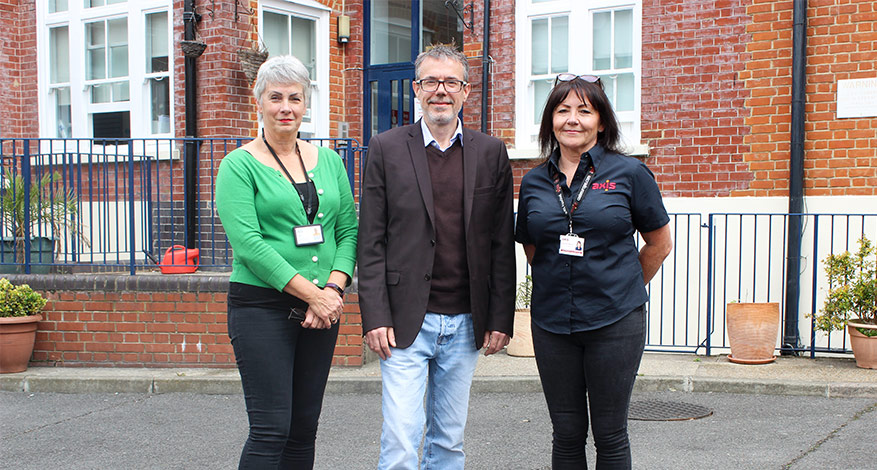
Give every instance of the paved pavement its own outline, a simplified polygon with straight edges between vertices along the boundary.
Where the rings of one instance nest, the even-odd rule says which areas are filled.
[[[667,403],[699,405],[713,411],[709,417],[683,421],[629,421],[635,469],[708,468],[714,470],[748,470],[873,469],[873,446],[868,439],[877,420],[877,371],[858,369],[851,358],[781,358],[769,365],[736,365],[725,358],[669,354],[645,354],[633,403],[657,400]],[[69,368],[32,368],[22,374],[0,374],[0,469],[234,469],[247,432],[246,413],[235,369],[95,369]],[[466,433],[467,469],[550,469],[551,429],[533,358],[512,358],[503,353],[480,360],[474,384]],[[374,469],[378,458],[381,417],[379,368],[376,363],[360,368],[336,368],[332,372],[322,414],[316,452],[316,469]],[[589,464],[594,467],[594,449],[589,445]]]
[[[711,392],[840,397],[877,398],[877,370],[859,369],[851,357],[778,357],[774,363],[762,365],[743,365],[731,363],[726,356],[697,356],[689,354],[645,353],[635,388],[639,392],[654,391]],[[239,376],[236,369],[79,368],[74,367],[32,367],[21,373],[0,375],[0,391],[56,392],[63,393],[156,393],[182,392],[208,394],[232,394],[241,393]],[[498,392],[525,393],[541,391],[535,361],[531,358],[512,357],[502,353],[480,358],[473,384],[473,392]],[[360,367],[334,367],[330,374],[327,393],[376,393],[380,391],[380,365],[375,361]]]
[[[234,469],[247,434],[247,419],[242,394],[218,395],[183,393],[44,393],[0,392],[0,469],[41,470]],[[873,428],[877,420],[877,399],[723,393],[635,392],[634,405],[643,399],[705,406],[714,412],[708,417],[684,421],[629,421],[634,469],[673,470],[685,468],[719,470],[874,470]],[[479,392],[472,395],[466,434],[467,470],[546,470],[550,468],[551,428],[542,392],[506,393]],[[331,393],[325,397],[316,446],[316,470],[346,470],[375,469],[378,460],[381,419],[380,393]],[[595,463],[593,446],[588,446],[588,458],[591,470]]]

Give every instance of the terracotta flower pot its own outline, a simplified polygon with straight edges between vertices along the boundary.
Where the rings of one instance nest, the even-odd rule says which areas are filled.
[[[530,309],[516,309],[514,324],[514,334],[507,347],[507,354],[511,356],[526,357],[534,357],[534,352],[531,331],[531,322]]]
[[[726,312],[727,332],[731,349],[731,353],[728,358],[732,362],[743,364],[763,364],[775,361],[774,351],[776,347],[779,328],[779,303],[728,303]]]
[[[42,319],[41,315],[32,315],[32,316],[0,318],[0,373],[9,373],[22,372],[26,370],[33,351],[37,327],[37,323]]]
[[[856,319],[848,322],[847,326],[850,339],[851,347],[853,351],[857,366],[861,368],[877,369],[877,336],[867,336],[858,331],[857,328],[877,330],[877,325],[861,323]]]

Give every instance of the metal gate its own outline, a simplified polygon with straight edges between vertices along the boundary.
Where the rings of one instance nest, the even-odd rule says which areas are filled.
[[[785,334],[777,337],[784,350],[814,356],[818,353],[850,353],[849,344],[844,331],[827,334],[814,330],[813,314],[822,308],[828,289],[823,260],[829,255],[855,249],[861,236],[877,241],[877,214],[701,213],[673,213],[670,222],[675,247],[647,288],[650,294],[646,349],[650,351],[701,353],[710,355],[727,353],[729,347],[725,321],[726,305],[733,302],[776,302],[780,303],[781,323],[797,337],[790,343]],[[800,261],[800,269],[791,281],[786,267],[794,256]],[[791,236],[800,237],[801,253],[788,253],[788,241]],[[787,311],[787,299],[791,296],[797,299],[797,311]],[[798,218],[803,229],[796,236],[789,232],[797,225],[789,223]],[[798,285],[796,294],[789,285]]]

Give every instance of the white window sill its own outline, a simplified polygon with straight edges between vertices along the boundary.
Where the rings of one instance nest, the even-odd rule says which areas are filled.
[[[522,148],[513,148],[508,150],[509,158],[511,160],[524,160],[537,159],[541,158],[540,150],[538,148],[530,147],[524,147]]]
[[[534,147],[524,147],[522,148],[514,148],[508,150],[510,160],[520,160],[537,159],[541,157],[539,149]],[[627,150],[628,154],[642,159],[648,157],[650,153],[650,147],[645,144],[633,144]]]

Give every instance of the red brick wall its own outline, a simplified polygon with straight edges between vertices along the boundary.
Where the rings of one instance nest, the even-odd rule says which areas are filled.
[[[359,306],[358,298],[358,294],[347,294],[345,298],[344,315],[341,321],[338,338],[335,349],[335,355],[333,361],[333,365],[359,366],[363,365],[363,351],[362,323]]]
[[[495,0],[491,2],[490,23],[490,43],[489,56],[492,60],[489,71],[489,87],[487,133],[504,140],[509,145],[514,144],[515,128],[514,115],[515,99],[514,90],[515,68],[515,5],[513,0]],[[473,30],[464,30],[464,53],[469,58],[471,91],[464,110],[464,125],[477,130],[481,130],[481,105],[484,88],[482,83],[483,59],[484,2],[474,2]]]
[[[877,118],[837,119],[837,80],[877,77],[877,7],[872,0],[809,0],[807,16],[807,66],[805,144],[805,194],[809,196],[844,195],[877,195]],[[792,2],[753,0],[746,10],[752,19],[747,29],[752,38],[746,49],[752,58],[740,76],[751,95],[744,105],[751,111],[745,124],[752,129],[746,141],[752,148],[742,156],[754,175],[750,187],[734,191],[732,195],[753,196],[785,196],[788,190],[791,95],[792,31]]]
[[[332,0],[320,0],[323,4],[332,9],[330,14],[329,35],[329,54],[330,58],[329,69],[329,90],[328,94],[329,104],[329,114],[330,126],[329,135],[324,137],[339,137],[339,123],[346,121],[346,107],[344,99],[345,78],[343,72],[346,66],[346,48],[338,42],[338,18],[341,14],[341,2]]]
[[[746,189],[754,177],[743,160],[750,152],[749,142],[745,138],[750,131],[745,121],[750,112],[743,106],[750,94],[740,77],[751,52],[745,47],[751,36],[747,29],[750,19],[746,11],[747,0],[646,0],[643,5],[642,98],[642,141],[651,147],[651,157],[647,162],[655,173],[665,196],[728,196],[734,189]]]
[[[258,48],[258,0],[249,0],[250,15],[243,6],[239,6],[236,18],[234,2],[217,3],[210,14],[205,8],[195,8],[203,16],[197,26],[197,37],[207,44],[205,51],[196,61],[197,75],[197,132],[199,137],[255,137],[258,132],[258,121],[256,103],[252,93],[252,83],[247,79],[238,55],[238,50]],[[330,85],[329,98],[330,136],[338,136],[338,124],[346,119],[346,104],[343,98],[345,82],[342,76],[345,59],[344,51],[337,41],[337,21],[339,2],[332,0],[320,0],[323,4],[333,9],[330,15],[329,28],[329,81]],[[178,44],[184,33],[183,14],[183,0],[174,0],[175,72],[175,118],[178,136],[185,136],[185,58]],[[209,149],[204,149],[200,163],[200,195],[213,195],[213,181],[222,155],[208,155]],[[182,195],[182,187],[177,187],[178,193]]]
[[[42,314],[44,318],[39,324],[31,365],[47,366],[112,367],[235,367],[234,354],[227,335],[226,292],[170,292],[142,289],[137,291],[65,290],[40,290],[49,301]],[[362,336],[357,294],[349,294],[346,299],[345,313],[342,317],[333,365],[362,366]],[[35,281],[31,277],[30,284],[34,287]],[[17,285],[23,281],[13,280]]]
[[[793,3],[767,0],[679,1],[654,0],[643,5],[643,43],[642,138],[652,149],[649,164],[657,175],[665,196],[786,196],[788,192],[791,111]],[[810,0],[807,23],[807,61],[805,159],[805,195],[877,195],[877,118],[836,119],[837,80],[877,77],[877,8],[872,0]]]
[[[649,163],[656,172],[666,196],[783,196],[787,191],[790,110],[792,3],[767,0],[647,0],[643,6],[642,137],[652,149]],[[875,76],[877,65],[875,6],[872,0],[811,0],[808,11],[805,189],[807,195],[873,195],[877,193],[876,156],[877,126],[875,119],[836,119],[836,80]],[[240,11],[236,22],[233,2],[215,2],[210,11],[200,5],[199,35],[209,46],[198,62],[198,131],[200,136],[228,136],[255,135],[255,106],[237,58],[237,49],[253,45],[255,16]],[[37,72],[35,0],[0,0],[0,133],[5,137],[32,136],[37,125]],[[344,4],[351,21],[351,42],[344,46],[337,45],[337,20],[342,4],[336,0],[320,0],[333,10],[330,23],[331,86],[330,95],[331,134],[338,135],[338,122],[350,123],[350,135],[363,143],[362,47],[363,31],[362,2],[351,1]],[[492,64],[489,132],[511,142],[514,132],[514,0],[494,0],[491,15],[491,48]],[[466,111],[466,126],[480,128],[481,60],[483,2],[474,2],[473,31],[466,31],[464,47],[471,59],[473,90]],[[185,104],[182,53],[177,44],[183,33],[183,0],[174,0],[175,120],[178,135],[184,135]],[[517,176],[533,162],[515,163]],[[258,0],[247,0],[248,7],[255,8]],[[214,168],[204,168],[202,175],[213,174]]]
[[[35,365],[91,366],[139,366],[234,367],[234,354],[227,335],[225,293],[133,292],[107,292],[56,291],[44,293],[49,300],[43,312],[44,320],[39,323],[36,343],[31,363]]]
[[[509,148],[513,148],[515,139],[515,72],[516,62],[515,47],[515,2],[511,0],[492,0],[491,4],[490,21],[490,46],[489,55],[492,60],[490,68],[490,86],[488,102],[488,133],[505,141]],[[465,36],[467,56],[477,58],[470,61],[470,78],[472,89],[464,113],[464,124],[468,127],[481,130],[482,61],[480,61],[483,47],[484,9],[484,2],[476,2],[474,10],[474,31]],[[535,165],[535,160],[514,160],[511,162],[515,186],[513,191],[518,195],[521,178]]]
[[[238,57],[238,50],[258,48],[258,0],[249,0],[249,7],[255,12],[249,15],[243,6],[239,6],[236,20],[233,1],[217,3],[211,15],[203,8],[196,9],[203,15],[198,27],[198,34],[208,45],[203,55],[197,59],[198,131],[199,137],[225,137],[256,136],[258,131],[255,100],[252,95],[252,84],[247,80]],[[329,23],[329,82],[330,86],[329,99],[330,136],[338,136],[338,123],[345,120],[345,109],[343,97],[344,81],[341,73],[345,67],[344,49],[337,42],[337,19],[341,3],[334,0],[319,0],[332,10]],[[184,58],[181,50],[176,46],[175,74],[178,78],[175,89],[175,108],[179,137],[185,134],[185,101]],[[181,38],[183,34],[182,0],[174,0],[175,37]]]
[[[538,160],[530,159],[516,159],[511,161],[511,164],[514,181],[514,191],[516,198],[519,193],[521,180],[528,171],[538,164]]]
[[[363,124],[363,111],[364,107],[363,96],[363,42],[364,38],[363,7],[362,2],[352,2],[346,2],[346,9],[344,13],[350,17],[350,41],[345,45],[340,47],[343,60],[343,66],[338,75],[343,83],[342,94],[342,105],[344,120],[349,126],[349,137],[357,139],[360,145],[367,145],[363,138],[364,133]]]
[[[0,0],[0,104],[0,134],[4,137],[33,137],[38,122],[36,32],[36,17],[34,0]]]
[[[247,15],[243,6],[239,8],[237,22],[234,17],[234,2],[216,2],[211,15],[203,8],[195,8],[202,16],[197,26],[196,38],[205,42],[207,47],[202,55],[196,59],[197,79],[196,90],[198,127],[197,132],[199,137],[231,137],[254,136],[256,131],[256,113],[250,86],[243,73],[237,55],[239,49],[252,47],[256,20],[255,15]],[[173,46],[175,83],[174,100],[176,135],[182,137],[186,135],[185,122],[185,59],[179,44],[184,34],[183,10],[184,0],[173,0],[173,14],[174,42]]]

